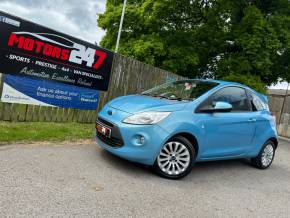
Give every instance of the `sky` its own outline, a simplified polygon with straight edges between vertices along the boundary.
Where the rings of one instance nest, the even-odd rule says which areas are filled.
[[[92,43],[99,43],[105,32],[97,27],[97,14],[104,12],[106,0],[0,0],[0,10],[20,17],[59,31]]]
[[[106,0],[0,0],[0,10],[7,12],[20,17],[51,28],[56,30],[84,40],[93,43],[99,43],[105,33],[104,31],[97,26],[97,14],[102,13],[105,11]],[[288,84],[284,82],[270,87],[276,89],[286,89]]]
[[[285,89],[286,91],[288,84],[287,82],[281,82],[275,85],[270,86],[269,88],[272,89]],[[290,87],[289,88],[290,90]]]

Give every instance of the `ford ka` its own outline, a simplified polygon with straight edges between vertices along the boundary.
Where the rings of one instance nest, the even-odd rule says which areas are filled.
[[[161,176],[172,179],[178,179],[188,175],[196,162],[232,159],[248,159],[256,168],[265,169],[269,167],[273,161],[278,143],[275,118],[269,110],[267,97],[242,84],[231,82],[211,80],[181,80],[163,84],[140,94],[119,97],[107,103],[99,113],[96,126],[97,144],[111,153],[128,160],[151,166],[154,171]]]

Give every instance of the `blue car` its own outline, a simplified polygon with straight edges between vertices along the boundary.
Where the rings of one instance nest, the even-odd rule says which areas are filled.
[[[183,80],[164,84],[139,94],[119,97],[106,104],[99,114],[96,126],[97,132],[97,144],[111,153],[128,160],[151,166],[157,174],[170,179],[178,179],[187,175],[192,169],[195,162],[245,158],[250,160],[254,166],[260,169],[267,169],[273,161],[278,143],[275,118],[268,109],[267,97],[246,86],[237,83],[212,80]]]

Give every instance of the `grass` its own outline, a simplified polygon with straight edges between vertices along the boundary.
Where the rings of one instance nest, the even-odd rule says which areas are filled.
[[[87,139],[92,139],[94,135],[95,131],[95,124],[66,123],[62,123],[40,122],[34,122],[28,123],[24,122],[22,123],[4,122],[0,122],[0,144],[6,143],[21,142],[28,142],[51,141],[55,142],[66,141],[73,141]]]

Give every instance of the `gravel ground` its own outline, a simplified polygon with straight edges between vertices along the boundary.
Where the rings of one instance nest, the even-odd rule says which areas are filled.
[[[200,163],[195,166],[191,174],[182,180],[174,181],[163,179],[151,173],[148,168],[134,164],[111,155],[93,145],[57,145],[53,146],[45,145],[38,146],[26,145],[13,145],[0,147],[0,217],[115,217],[230,217],[290,217],[290,144],[285,141],[280,141],[280,145],[277,151],[276,158],[271,168],[263,171],[252,168],[246,161],[228,161]]]

